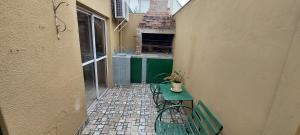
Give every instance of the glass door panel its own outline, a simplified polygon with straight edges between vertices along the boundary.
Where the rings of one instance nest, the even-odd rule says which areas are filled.
[[[99,58],[106,55],[106,51],[104,50],[106,50],[105,45],[106,45],[105,36],[105,21],[97,18],[95,16],[94,20],[95,36],[96,52],[96,57]]]
[[[83,70],[85,85],[85,89],[87,106],[89,107],[107,88],[106,83],[107,71],[106,66],[106,38],[105,23],[104,19],[99,19],[101,18],[87,11],[78,9],[77,15],[78,17],[78,22],[79,34],[81,54]]]
[[[107,86],[106,82],[107,84],[106,79],[107,78],[106,75],[107,77],[106,72],[107,74],[106,69],[106,61],[107,60],[103,59],[97,62],[97,64],[98,81],[99,94],[101,95],[106,89],[107,87],[106,84]]]
[[[86,98],[87,106],[90,106],[91,104],[97,97],[96,87],[95,76],[94,63],[90,63],[92,64],[89,64],[83,67],[84,79],[85,84],[85,88]]]
[[[87,14],[81,12],[77,12],[78,22],[79,33],[80,45],[81,55],[82,63],[89,61],[94,59],[93,54],[92,36],[91,35],[91,16]]]

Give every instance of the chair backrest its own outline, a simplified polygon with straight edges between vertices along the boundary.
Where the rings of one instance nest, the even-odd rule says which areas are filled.
[[[223,126],[219,120],[211,113],[201,100],[199,100],[197,105],[195,105],[192,112],[192,116],[194,121],[200,129],[200,134],[203,135],[219,135],[223,128]]]

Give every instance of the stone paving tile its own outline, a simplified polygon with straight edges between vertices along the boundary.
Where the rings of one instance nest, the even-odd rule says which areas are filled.
[[[110,135],[150,135],[154,134],[154,122],[157,115],[158,114],[149,89],[149,85],[143,84],[134,84],[129,87],[117,87],[109,90],[104,94],[100,100],[96,101],[95,106],[88,113],[89,116],[87,125],[86,126],[81,134],[84,135],[101,135],[105,134]]]
[[[95,101],[94,106],[88,113],[88,122],[81,134],[84,135],[146,135],[151,135],[155,134],[154,129],[154,125],[155,119],[158,114],[157,109],[155,106],[148,84],[134,84],[129,87],[116,87],[107,91],[100,100]],[[181,116],[177,112],[172,112],[173,116],[168,113],[164,113],[165,120],[170,121],[175,119],[178,120],[177,122],[184,121]]]

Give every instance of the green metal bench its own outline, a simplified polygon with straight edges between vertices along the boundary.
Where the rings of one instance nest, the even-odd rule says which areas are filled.
[[[158,115],[155,121],[155,131],[157,135],[218,135],[222,132],[223,126],[220,122],[208,109],[203,103],[203,102],[199,100],[197,104],[198,105],[195,105],[193,109],[190,107],[183,105],[177,105],[171,106],[161,111]],[[171,122],[164,122],[162,119],[163,113],[164,113],[169,110],[171,113],[171,110],[176,111],[184,109],[185,108],[191,110],[190,114],[181,114],[185,116],[185,120],[181,123]]]

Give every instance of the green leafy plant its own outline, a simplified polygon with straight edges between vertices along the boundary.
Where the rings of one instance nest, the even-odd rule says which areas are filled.
[[[164,80],[170,81],[176,83],[183,83],[184,79],[183,74],[181,71],[173,71],[171,75],[164,78]]]

